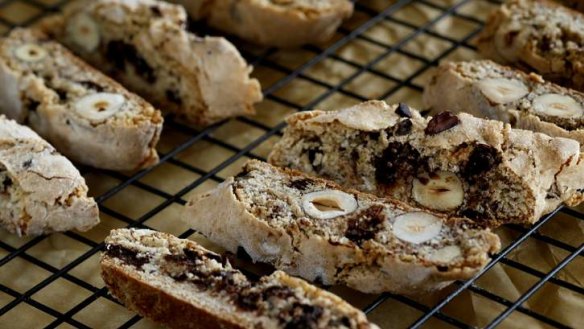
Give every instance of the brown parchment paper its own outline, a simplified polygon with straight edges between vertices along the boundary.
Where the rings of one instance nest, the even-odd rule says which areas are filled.
[[[0,267],[0,283],[19,293],[30,293],[31,303],[22,302],[0,318],[0,328],[40,328],[52,323],[56,317],[33,306],[37,302],[59,313],[68,313],[80,303],[87,303],[85,307],[72,313],[72,319],[94,328],[117,328],[134,317],[133,313],[103,297],[103,283],[99,276],[98,255],[84,256],[113,229],[126,226],[128,221],[138,220],[152,212],[156,213],[144,223],[155,229],[179,235],[189,228],[180,218],[182,206],[178,203],[163,204],[167,199],[201,177],[196,171],[186,169],[184,165],[208,172],[236,154],[233,150],[220,146],[208,139],[203,139],[177,155],[176,160],[162,164],[139,181],[112,196],[103,204],[101,225],[86,233],[72,233],[85,239],[86,243],[73,239],[71,234],[56,234],[45,238]],[[303,74],[275,92],[274,96],[302,107],[313,105],[319,109],[333,110],[352,105],[364,99],[383,98],[390,102],[406,102],[421,109],[421,89],[428,77],[430,70],[423,70],[427,63],[434,64],[442,60],[460,60],[478,58],[473,49],[456,43],[474,34],[480,25],[462,17],[446,15],[440,8],[459,4],[457,0],[428,0],[428,4],[416,3],[405,6],[363,33],[363,37],[352,40],[332,55],[305,70]],[[504,262],[496,265],[477,281],[472,290],[466,290],[446,306],[442,312],[468,325],[481,327],[486,325],[518,298],[569,254],[565,249],[534,238],[529,238],[510,254]],[[523,311],[515,311],[502,323],[501,328],[548,328],[546,324],[524,313],[540,314],[571,327],[583,327],[584,296],[565,287],[584,288],[584,262],[580,256],[555,276],[560,284],[547,283],[522,305]],[[405,304],[400,298],[389,298],[369,314],[369,318],[383,328],[405,328],[424,314],[414,304],[432,307],[452,291],[451,287],[436,294],[412,299]],[[265,89],[310,60],[317,53],[313,50],[299,49],[274,52],[266,58],[269,64],[256,66],[254,73]],[[560,213],[542,227],[539,234],[561,241],[568,248],[578,247],[584,240],[584,221]],[[214,131],[210,137],[239,148],[245,147],[263,135],[265,131],[239,120],[232,120]],[[277,125],[287,115],[299,109],[268,98],[259,105],[256,120],[269,127]],[[12,24],[23,24],[42,10],[26,1],[14,1],[0,9],[0,17]],[[119,184],[128,174],[111,175],[91,170],[85,174],[92,195],[101,195]],[[370,14],[384,10],[392,2],[381,0],[363,0],[358,3],[370,10],[359,10],[342,28],[352,30],[371,18]],[[164,153],[171,151],[189,138],[191,133],[166,125],[158,150]],[[487,1],[472,0],[456,8],[458,13],[483,21],[495,5]],[[235,174],[246,160],[244,156],[185,195],[183,199],[214,187],[218,180]],[[362,294],[343,287],[331,287],[332,291],[361,309],[373,302],[379,296]],[[0,260],[13,250],[28,244],[32,239],[21,239],[0,230]],[[506,247],[522,233],[512,228],[502,228],[497,231]],[[251,150],[252,155],[266,157],[276,139],[276,135]],[[262,274],[270,270],[265,266],[234,259],[235,264]],[[445,322],[434,318],[425,325],[430,328],[446,328],[451,326]],[[191,238],[216,251],[223,250],[194,233]],[[141,318],[131,328],[157,328],[152,322]],[[236,44],[245,52],[261,54],[266,50],[243,44]],[[0,308],[14,300],[12,295],[0,291]],[[353,75],[357,75],[340,90],[330,93],[330,86],[335,86]],[[51,280],[53,273],[66,267],[66,275]],[[50,281],[32,295],[29,290],[45,280]],[[34,0],[50,6],[59,0]],[[149,192],[147,186],[159,189],[164,195]],[[368,71],[359,69],[373,61],[377,61]],[[0,33],[6,32],[10,27],[0,22]],[[57,328],[73,328],[72,324],[62,323]],[[397,51],[387,55],[387,47],[396,47]],[[345,34],[339,33],[328,45],[332,44]],[[42,266],[32,264],[32,258],[42,261]],[[415,34],[418,27],[426,27],[425,32]],[[400,89],[398,81],[407,81]],[[487,297],[495,295],[497,302]]]

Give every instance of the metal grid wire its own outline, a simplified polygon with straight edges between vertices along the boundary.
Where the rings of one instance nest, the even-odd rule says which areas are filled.
[[[285,108],[287,112],[310,110],[334,95],[351,98],[354,103],[365,100],[371,96],[348,89],[363,74],[389,82],[388,89],[375,96],[380,99],[389,99],[405,88],[419,93],[423,87],[416,80],[441,60],[446,58],[458,49],[475,51],[470,41],[479,32],[483,22],[474,16],[463,14],[460,8],[476,0],[447,1],[435,0],[400,0],[370,7],[367,1],[357,2],[355,15],[359,17],[351,27],[342,27],[337,38],[326,47],[306,46],[300,50],[310,56],[304,63],[291,67],[278,60],[281,50],[273,49],[259,50],[243,46],[242,54],[258,70],[266,69],[278,78],[264,85],[263,95],[271,105]],[[253,118],[239,118],[230,122],[249,127],[259,132],[243,143],[215,136],[228,125],[227,121],[199,131],[167,117],[164,134],[172,131],[183,136],[180,143],[162,147],[160,164],[153,168],[132,175],[82,168],[83,174],[97,180],[108,180],[114,182],[96,195],[103,217],[115,220],[117,227],[123,226],[161,229],[149,223],[174,205],[185,205],[186,195],[209,181],[217,183],[223,180],[223,172],[249,158],[265,160],[265,155],[255,151],[269,141],[280,136],[285,123]],[[546,284],[555,285],[583,297],[584,289],[581,285],[556,277],[559,272],[584,253],[584,245],[582,239],[575,244],[541,232],[541,228],[561,215],[568,216],[577,222],[584,219],[584,214],[572,209],[563,208],[547,216],[530,228],[511,226],[504,228],[515,237],[475,278],[465,282],[458,282],[437,302],[430,303],[391,294],[384,294],[368,299],[362,309],[369,315],[389,301],[401,304],[419,311],[419,317],[411,320],[410,327],[432,327],[438,323],[442,325],[463,328],[477,326],[447,312],[448,304],[465,293],[479,296],[497,305],[499,313],[488,321],[487,327],[491,328],[499,325],[517,312],[547,327],[568,328],[566,324],[528,307],[523,304]],[[88,328],[92,326],[77,315],[101,298],[116,303],[100,282],[90,282],[73,273],[77,267],[96,256],[103,249],[103,242],[75,232],[62,233],[63,239],[71,239],[84,246],[84,250],[62,264],[35,257],[35,250],[49,238],[43,237],[14,241],[0,241],[0,273],[16,260],[24,261],[46,272],[45,276],[25,288],[13,289],[8,284],[0,282],[0,292],[6,296],[0,299],[0,327],[9,328],[8,316],[24,304],[45,314],[47,328],[70,327]],[[0,33],[4,34],[14,26],[32,24],[47,12],[58,10],[68,0],[0,0]],[[497,263],[535,278],[534,283],[513,301],[478,284],[481,277],[493,268]],[[529,240],[534,240],[562,251],[565,255],[555,267],[543,271],[508,257],[516,248]],[[84,290],[83,297],[67,309],[58,309],[34,297],[39,292],[58,280],[66,282]],[[155,196],[159,203],[136,216],[119,211],[108,201],[130,188],[133,193],[147,193]],[[202,142],[227,154],[221,161],[206,166],[195,166],[180,155]],[[170,168],[193,174],[193,178],[186,186],[170,189],[161,187],[147,178],[155,171],[166,171]],[[393,54],[421,63],[419,68],[406,76],[394,77],[391,71],[376,69],[379,63]],[[352,73],[333,83],[308,73],[317,65],[331,60],[351,68]],[[435,58],[429,59],[408,49],[407,43],[422,35],[448,44]],[[301,102],[280,96],[280,91],[291,86],[300,79],[323,92],[309,101]],[[408,36],[390,44],[365,33],[382,22],[409,29]],[[340,55],[338,51],[348,44],[357,41],[372,45],[381,50],[364,63]],[[436,16],[420,25],[394,14],[414,1],[436,12]],[[456,37],[437,32],[434,26],[448,17],[473,26],[469,34]],[[131,328],[141,321],[140,317],[130,314],[119,328]],[[29,13],[17,19],[5,12],[25,11]],[[204,26],[193,25],[197,32],[209,32]],[[179,236],[188,237],[194,234],[193,230],[186,230]]]

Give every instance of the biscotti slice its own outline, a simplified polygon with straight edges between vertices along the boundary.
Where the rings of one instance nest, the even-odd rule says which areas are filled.
[[[211,26],[219,30],[234,34],[246,40],[263,45],[281,47],[294,47],[310,43],[321,43],[330,39],[343,21],[351,16],[353,12],[353,3],[348,0],[292,0],[282,1],[248,0],[239,1],[223,0],[169,0],[184,5],[190,16],[195,20],[204,20]]]
[[[506,2],[490,16],[483,31],[478,39],[478,47],[481,53],[491,59],[503,64],[513,64],[528,72],[535,72],[541,74],[544,78],[579,90],[584,92],[584,15],[548,0],[512,0]]]
[[[86,231],[99,223],[98,208],[93,198],[87,198],[88,189],[83,178],[71,162],[61,155],[50,145],[29,128],[18,124],[0,115],[0,226],[12,233],[22,236],[34,236],[76,229],[82,231]]]
[[[488,60],[451,63],[444,63],[440,65],[424,90],[424,103],[434,113],[449,110],[455,112],[465,112],[476,116],[499,120],[510,123],[515,128],[526,129],[544,133],[550,136],[572,138],[584,145],[584,93],[544,81],[541,76],[533,73],[527,74],[515,69],[497,64]]]
[[[251,69],[234,46],[224,38],[212,37],[200,38],[186,31],[186,13],[181,6],[154,0],[92,0],[76,2],[64,11],[62,16],[48,19],[41,26],[83,59],[162,109],[173,113],[196,125],[205,126],[230,117],[255,114],[253,104],[262,100],[261,88],[257,80],[250,78]]]
[[[410,204],[456,216],[466,217],[488,226],[495,226],[506,223],[533,223],[563,203],[574,206],[583,200],[581,189],[584,185],[584,162],[580,154],[580,144],[573,139],[553,138],[543,134],[515,129],[501,122],[476,118],[464,113],[454,115],[445,111],[432,118],[424,118],[416,111],[403,104],[390,106],[384,102],[371,101],[337,112],[316,111],[294,114],[288,120],[289,126],[270,156],[271,164],[292,168],[334,180],[344,186],[395,198]]]
[[[201,329],[222,328],[226,329],[287,328],[338,328],[377,329],[376,325],[369,323],[363,313],[332,294],[278,271],[269,276],[262,277],[258,280],[252,280],[231,266],[226,258],[209,251],[192,241],[180,239],[170,235],[149,230],[119,229],[111,232],[105,241],[106,245],[101,261],[101,274],[111,294],[131,310],[170,328],[197,328]]]
[[[0,112],[22,123],[26,123],[58,149],[62,153],[74,161],[100,168],[115,170],[135,170],[150,166],[158,162],[158,156],[155,147],[161,131],[163,122],[160,112],[137,96],[127,91],[115,82],[84,63],[59,44],[49,40],[40,32],[27,29],[15,29],[7,37],[0,40]]]
[[[233,253],[241,246],[254,260],[273,264],[276,268],[312,281],[318,281],[328,285],[341,284],[366,293],[388,292],[412,295],[418,295],[443,288],[455,280],[470,278],[489,261],[489,254],[498,251],[500,245],[498,237],[467,219],[453,218],[411,207],[398,201],[378,197],[343,188],[332,182],[308,176],[297,171],[281,169],[258,161],[249,161],[237,177],[227,179],[214,190],[194,197],[187,205],[185,212],[186,221],[194,229]]]

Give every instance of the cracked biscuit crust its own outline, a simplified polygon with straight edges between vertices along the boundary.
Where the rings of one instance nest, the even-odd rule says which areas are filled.
[[[248,65],[234,46],[224,38],[214,37],[199,38],[186,30],[186,13],[181,6],[154,0],[123,1],[119,0],[78,1],[65,10],[62,16],[50,18],[42,23],[41,27],[62,42],[83,59],[119,81],[125,86],[166,111],[170,111],[199,126],[205,126],[230,117],[255,114],[254,103],[262,100],[261,88],[257,80],[249,78],[253,67]]]
[[[507,64],[512,64],[526,71],[539,73],[546,79],[584,92],[584,15],[548,0],[513,0],[505,3],[497,10],[491,14],[482,33],[478,39],[478,47],[483,55],[500,63]]]
[[[77,162],[99,168],[115,170],[135,170],[151,166],[158,162],[158,155],[155,149],[162,128],[163,120],[159,111],[137,96],[127,91],[120,85],[84,63],[59,44],[50,40],[43,34],[35,30],[23,29],[16,29],[0,41],[0,93],[1,111],[9,117],[20,122],[26,123],[58,149],[64,155]]]
[[[552,136],[576,139],[582,146],[584,142],[584,93],[544,81],[542,77],[536,74],[527,74],[515,69],[497,64],[489,60],[442,63],[436,71],[424,91],[424,103],[434,114],[442,111],[465,112],[480,117],[494,119],[509,123],[515,128],[531,130]]]
[[[379,329],[376,325],[368,322],[364,314],[336,296],[309,284],[302,280],[290,277],[279,271],[255,280],[248,278],[240,271],[231,267],[227,259],[205,249],[193,241],[179,239],[168,234],[155,232],[150,230],[119,229],[111,232],[105,241],[106,247],[101,259],[101,275],[111,293],[130,309],[156,322],[172,328],[201,328],[256,329],[299,328],[322,329],[329,328],[362,329]]]
[[[20,236],[34,236],[76,229],[83,231],[88,230],[99,223],[98,210],[97,205],[93,199],[87,197],[87,187],[84,180],[76,169],[67,159],[56,152],[54,148],[27,127],[21,126],[12,120],[8,120],[4,116],[0,116],[0,179],[2,192],[0,194],[0,225],[7,230]]]
[[[205,20],[210,26],[226,32],[234,34],[246,40],[262,45],[282,47],[294,47],[309,43],[320,43],[325,42],[331,38],[344,19],[349,18],[353,12],[353,4],[347,0],[245,0],[241,1],[219,0],[171,0],[184,6],[194,20]]]
[[[289,126],[269,157],[271,164],[295,169],[334,180],[344,186],[395,198],[406,202],[452,215],[470,218],[479,223],[493,227],[507,223],[533,223],[562,204],[575,205],[581,202],[583,197],[580,190],[584,184],[584,163],[580,156],[580,145],[577,141],[516,129],[497,121],[480,119],[464,113],[454,115],[446,111],[432,118],[424,118],[416,111],[403,104],[391,106],[383,102],[371,101],[337,112],[312,111],[293,115],[288,119]]]
[[[276,268],[312,281],[319,281],[327,285],[342,284],[367,293],[389,292],[412,295],[440,289],[459,279],[469,279],[489,261],[489,254],[499,250],[499,239],[487,229],[481,229],[469,220],[448,217],[417,209],[396,201],[345,189],[331,182],[308,176],[296,171],[280,169],[258,161],[249,161],[239,175],[228,179],[215,190],[193,197],[186,207],[185,218],[190,226],[221,246],[234,253],[241,247],[256,261],[272,263]]]

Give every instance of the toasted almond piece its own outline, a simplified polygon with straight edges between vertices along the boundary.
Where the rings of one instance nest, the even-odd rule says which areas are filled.
[[[39,61],[43,59],[47,56],[47,51],[43,48],[36,44],[32,43],[28,43],[21,46],[15,49],[14,53],[17,58],[23,61],[28,62],[35,62]]]
[[[529,93],[527,86],[521,81],[514,79],[496,78],[482,80],[476,83],[477,86],[483,94],[491,103],[500,104],[505,104],[513,102],[522,98]]]
[[[76,113],[94,123],[103,121],[112,116],[119,111],[126,101],[125,97],[121,95],[112,93],[94,93],[86,96],[76,101],[74,107]]]
[[[96,23],[89,15],[83,14],[77,14],[69,20],[66,28],[66,32],[75,44],[88,52],[94,51],[100,45],[100,32]]]
[[[437,217],[427,213],[421,212],[414,212],[410,213],[405,213],[397,217],[396,218],[393,224],[393,232],[395,236],[401,240],[415,244],[419,244],[432,239],[437,236],[438,236],[442,228],[442,221]]]
[[[429,175],[422,175],[421,177],[414,179],[412,189],[412,196],[416,202],[425,207],[436,210],[444,211],[456,209],[463,203],[464,193],[461,180],[454,173],[446,171],[439,171]]]
[[[533,101],[533,108],[536,113],[558,117],[569,118],[576,118],[581,117],[584,113],[582,106],[573,97],[559,94],[552,93],[548,94],[545,94],[535,97]]]
[[[348,214],[354,212],[358,206],[357,201],[353,195],[337,190],[324,190],[321,191],[309,193],[303,196],[302,201],[302,206],[305,212],[311,217],[321,219],[330,219]]]

